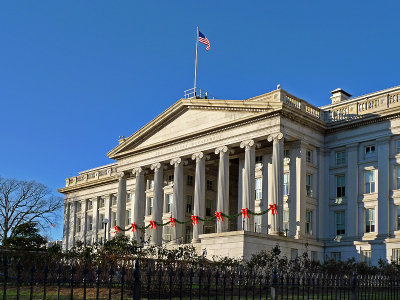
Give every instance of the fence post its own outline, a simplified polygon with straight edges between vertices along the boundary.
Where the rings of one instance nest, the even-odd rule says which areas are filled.
[[[141,298],[141,283],[140,276],[139,261],[137,260],[136,259],[134,273],[133,294],[133,300],[140,300]]]
[[[352,287],[351,300],[356,300],[357,298],[357,289],[358,283],[357,278],[357,274],[355,271],[353,274],[352,283]]]
[[[278,290],[277,286],[278,284],[278,279],[276,267],[275,269],[274,267],[272,279],[271,294],[271,300],[277,300],[278,298],[277,292]]]

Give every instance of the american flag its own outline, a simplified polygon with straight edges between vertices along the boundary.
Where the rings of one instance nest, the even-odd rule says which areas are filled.
[[[210,50],[210,43],[206,36],[199,31],[199,42],[208,46],[206,48],[207,51]]]

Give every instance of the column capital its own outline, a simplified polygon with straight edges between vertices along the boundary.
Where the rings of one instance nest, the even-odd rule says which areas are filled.
[[[175,159],[171,159],[170,164],[175,166],[176,167],[180,164],[182,163],[182,159],[180,158],[173,158]]]
[[[215,154],[226,153],[227,153],[229,149],[228,148],[227,146],[219,146],[221,147],[217,147],[215,150]]]
[[[119,179],[123,179],[125,176],[126,175],[125,172],[118,172],[118,174],[117,174]]]
[[[255,144],[254,140],[248,140],[241,142],[240,147],[241,148],[245,148],[247,150],[254,146]]]
[[[139,176],[143,171],[144,170],[140,167],[136,167],[138,168],[134,168],[132,172],[134,174],[137,176]]]
[[[273,141],[275,143],[280,141],[283,137],[283,133],[279,132],[278,133],[274,133],[269,135],[267,138],[267,139],[269,142]]]
[[[161,168],[162,167],[161,163],[155,163],[153,164],[152,164],[150,168],[152,169],[150,170],[157,170]]]
[[[203,158],[204,157],[204,153],[202,152],[197,152],[192,155],[192,160],[196,160],[197,161]]]

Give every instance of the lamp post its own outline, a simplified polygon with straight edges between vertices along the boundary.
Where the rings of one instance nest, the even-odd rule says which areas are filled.
[[[107,226],[107,224],[109,220],[106,218],[104,218],[102,222],[104,225],[104,243],[106,242]]]

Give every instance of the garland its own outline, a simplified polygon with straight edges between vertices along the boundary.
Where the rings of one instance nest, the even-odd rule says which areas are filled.
[[[252,211],[247,208],[243,208],[240,212],[233,215],[227,215],[222,212],[215,212],[215,216],[207,218],[202,218],[198,216],[192,215],[190,219],[184,221],[180,221],[176,219],[171,217],[169,221],[165,223],[159,223],[155,221],[150,221],[148,225],[144,226],[138,226],[135,222],[131,223],[131,226],[125,229],[118,226],[114,226],[115,233],[117,234],[121,231],[126,231],[130,230],[133,232],[137,230],[144,230],[149,228],[151,229],[155,229],[159,226],[163,226],[170,225],[171,227],[175,227],[176,223],[181,224],[186,224],[192,222],[193,226],[198,224],[199,221],[206,222],[218,221],[223,221],[224,216],[229,219],[233,219],[243,215],[243,221],[245,218],[249,218],[249,214],[256,216],[263,215],[271,211],[271,215],[277,215],[277,204],[270,204],[268,209],[265,210],[258,213]]]

